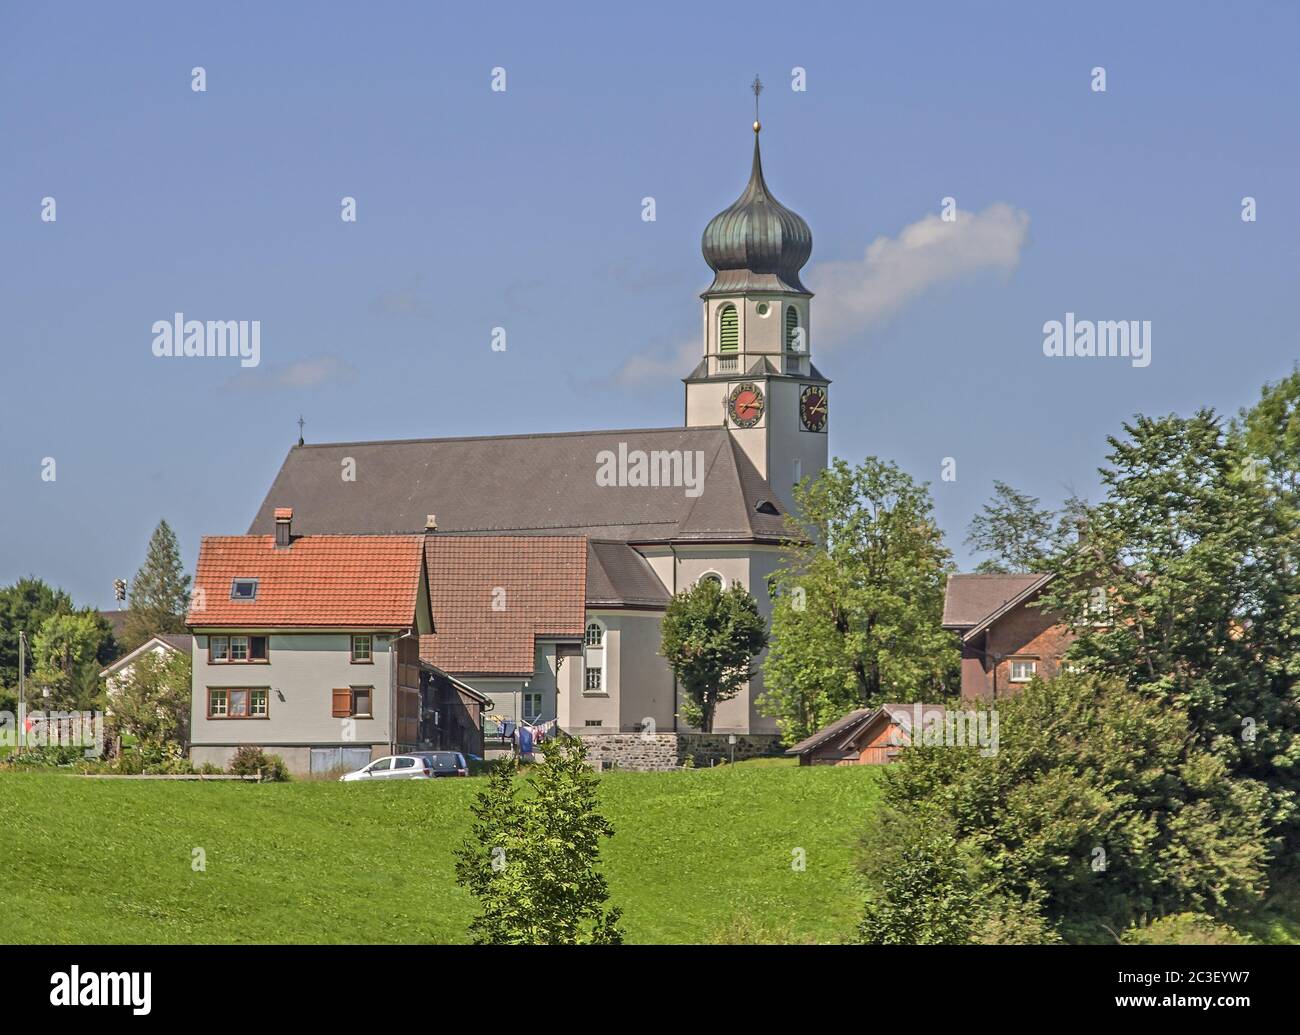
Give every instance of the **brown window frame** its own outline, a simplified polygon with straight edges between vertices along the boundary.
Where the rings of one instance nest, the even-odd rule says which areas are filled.
[[[270,687],[250,687],[208,686],[206,690],[207,694],[206,717],[211,720],[269,720]],[[248,693],[247,713],[242,715],[230,715],[231,693]],[[226,713],[218,714],[213,711],[213,695],[218,692],[224,693],[226,697]],[[252,694],[258,691],[265,696],[266,708],[262,714],[252,713],[253,701]]]
[[[254,665],[270,664],[269,634],[243,634],[220,634],[208,636],[207,655],[207,664],[212,665],[226,665],[230,664],[239,665],[249,664]],[[248,641],[245,648],[245,657],[240,658],[231,657],[232,643],[235,639],[242,639]],[[222,639],[226,641],[226,658],[213,658],[213,639]],[[252,643],[253,639],[261,639],[264,643],[265,656],[261,658],[252,658]]]
[[[1030,683],[1038,674],[1038,666],[1041,659],[1035,656],[1012,656],[1007,659],[1007,677],[1009,683],[1022,684]],[[1028,663],[1033,667],[1029,678],[1018,678],[1014,675],[1016,663]]]
[[[350,634],[350,664],[363,664],[374,665],[374,638],[373,634]],[[358,659],[356,655],[356,641],[362,638],[368,640],[368,656],[363,659]]]
[[[331,704],[332,718],[355,718],[374,719],[375,687],[367,685],[353,685],[355,686],[332,688]],[[369,699],[369,710],[365,713],[357,713],[357,694],[358,690],[363,691]],[[339,710],[337,702],[342,694],[348,695],[348,710],[345,714]]]

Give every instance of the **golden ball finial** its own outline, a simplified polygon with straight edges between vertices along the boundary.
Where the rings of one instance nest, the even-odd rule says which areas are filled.
[[[753,129],[755,133],[759,133],[762,127],[761,122],[756,120],[753,124]]]

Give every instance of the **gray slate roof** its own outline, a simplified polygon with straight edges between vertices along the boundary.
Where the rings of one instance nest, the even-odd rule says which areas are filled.
[[[589,607],[641,607],[659,609],[666,607],[671,595],[655,573],[646,558],[625,543],[592,540],[588,542],[586,602]]]
[[[292,507],[294,535],[354,533],[423,532],[427,514],[436,514],[439,533],[579,534],[628,542],[703,541],[782,541],[785,537],[782,505],[726,429],[705,427],[305,445],[292,447],[250,527],[249,534],[273,534],[275,507]],[[598,453],[618,450],[621,442],[631,450],[697,450],[703,453],[705,476],[702,495],[691,499],[681,487],[598,486],[596,479]],[[356,481],[341,479],[344,458],[355,461]]]
[[[955,574],[949,577],[946,587],[944,609],[941,624],[944,628],[964,629],[976,626],[1045,578],[1043,573],[1020,574]]]

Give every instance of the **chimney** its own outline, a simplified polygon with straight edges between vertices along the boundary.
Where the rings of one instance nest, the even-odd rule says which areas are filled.
[[[436,514],[428,514],[426,519],[425,532],[436,532],[437,526]]]
[[[288,507],[279,507],[274,510],[275,526],[275,544],[277,548],[289,547],[291,543],[291,526],[293,514],[293,509]]]

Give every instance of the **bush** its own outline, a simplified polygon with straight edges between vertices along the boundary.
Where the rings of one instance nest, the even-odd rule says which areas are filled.
[[[240,745],[230,763],[229,772],[235,775],[248,776],[255,776],[260,774],[262,779],[268,781],[285,781],[289,779],[288,769],[280,755],[267,755],[261,747],[256,745]]]
[[[1256,781],[1232,776],[1223,761],[1195,743],[1185,710],[1119,684],[1066,674],[1050,682],[1034,681],[1015,698],[998,702],[999,747],[990,756],[973,747],[912,746],[884,772],[882,806],[870,818],[861,861],[869,893],[861,934],[877,943],[1023,941],[1103,942],[1154,913],[1222,913],[1257,905],[1265,887],[1268,856],[1263,789]]]
[[[1124,933],[1121,943],[1135,945],[1234,945],[1249,944],[1251,940],[1230,927],[1205,914],[1188,912],[1163,917],[1141,926],[1132,927]]]
[[[71,766],[85,758],[85,748],[77,746],[51,745],[25,746],[21,754],[11,751],[5,758],[3,764],[10,768],[42,768]]]

